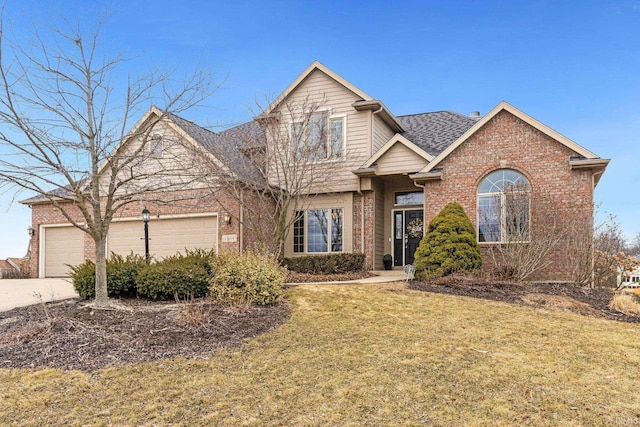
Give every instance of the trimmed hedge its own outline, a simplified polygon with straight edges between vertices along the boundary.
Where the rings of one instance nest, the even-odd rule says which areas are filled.
[[[446,205],[439,214],[435,216],[429,224],[428,229],[415,254],[415,260],[416,278],[423,279],[473,271],[482,265],[482,259],[479,247],[477,243],[473,226],[460,204],[453,202]]]
[[[138,274],[146,265],[145,258],[139,255],[130,254],[125,257],[112,253],[107,262],[106,268],[107,272],[107,292],[109,297],[129,295],[135,295],[136,291],[136,278]],[[95,263],[90,260],[86,261],[76,266],[70,266],[73,285],[76,291],[84,299],[91,299],[95,298]]]
[[[361,253],[337,253],[339,254],[318,255],[288,258],[284,258],[282,263],[288,270],[299,273],[314,274],[341,274],[353,272],[365,271],[365,255]]]
[[[205,296],[208,292],[209,280],[213,273],[211,262],[216,256],[213,251],[196,250],[192,251],[187,250],[185,255],[179,254],[165,258],[161,261],[147,266],[138,273],[137,280],[137,287],[139,295],[158,300],[170,300],[176,298],[192,297],[197,298]]]
[[[248,253],[242,255],[230,254],[221,256],[214,262],[216,273],[210,280],[210,294],[213,301],[230,304],[240,304],[255,303],[259,305],[275,304],[282,298],[284,281],[286,276],[286,270],[278,264],[274,258]]]

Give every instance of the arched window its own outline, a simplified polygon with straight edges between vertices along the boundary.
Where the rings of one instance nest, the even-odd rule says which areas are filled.
[[[529,240],[530,212],[530,186],[528,181],[523,175],[516,171],[508,169],[501,169],[491,173],[485,177],[479,185],[477,194],[478,228],[478,242],[524,242]]]

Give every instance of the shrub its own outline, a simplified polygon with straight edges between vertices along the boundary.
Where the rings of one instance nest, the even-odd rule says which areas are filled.
[[[415,260],[416,278],[421,279],[448,275],[454,273],[465,273],[479,268],[482,264],[481,254],[477,243],[473,226],[461,206],[457,203],[449,203],[442,210],[429,224],[427,232],[423,238],[415,254]]]
[[[298,273],[315,274],[340,274],[363,271],[365,270],[365,255],[360,253],[338,253],[340,254],[319,255],[298,257],[288,258],[284,258],[282,264],[290,270]]]
[[[109,297],[128,295],[136,294],[136,278],[140,270],[146,266],[144,257],[132,253],[125,257],[112,253],[106,264],[107,274],[107,292]],[[84,299],[90,299],[95,298],[95,263],[90,260],[86,261],[76,266],[69,266],[71,270],[73,285],[76,291]]]
[[[210,291],[212,299],[217,302],[233,304],[244,303],[255,303],[261,305],[267,305],[276,303],[281,299],[283,292],[283,286],[286,275],[286,270],[278,265],[277,261],[273,257],[261,256],[251,253],[246,253],[242,255],[230,254],[218,258],[215,264],[216,273],[210,280]]]
[[[190,297],[198,298],[207,295],[209,280],[212,274],[211,261],[216,258],[213,251],[196,250],[192,251],[187,250],[185,255],[179,254],[166,258],[159,262],[147,266],[140,271],[136,280],[139,295],[158,300],[167,300]]]

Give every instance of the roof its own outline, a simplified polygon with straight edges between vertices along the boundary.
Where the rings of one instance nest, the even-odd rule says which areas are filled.
[[[426,152],[432,156],[435,157],[441,153],[474,125],[477,123],[477,120],[455,112],[449,111],[439,111],[424,113],[400,116],[395,117],[405,130],[402,135]]]
[[[194,140],[201,145],[225,166],[231,172],[236,175],[240,175],[244,179],[257,180],[261,179],[262,175],[255,164],[247,157],[246,152],[252,148],[260,146],[265,137],[264,129],[255,121],[250,121],[220,132],[216,133],[178,116],[171,114],[170,119]]]
[[[420,174],[424,174],[435,168],[444,159],[459,146],[494,117],[502,111],[506,111],[560,143],[586,159],[600,159],[598,156],[530,116],[502,100],[499,104],[479,120],[473,120],[472,126],[469,127],[457,138],[441,150],[433,161],[420,171]]]
[[[14,268],[7,260],[0,260],[0,269],[4,269],[15,270],[15,266]]]

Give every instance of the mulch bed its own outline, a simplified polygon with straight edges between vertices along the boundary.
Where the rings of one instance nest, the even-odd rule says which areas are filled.
[[[609,304],[614,294],[613,290],[600,288],[585,288],[571,284],[553,283],[528,283],[498,282],[453,275],[429,281],[413,281],[407,286],[411,289],[429,292],[456,295],[524,305],[568,311],[591,317],[599,317],[633,323],[640,323],[640,318],[623,314],[609,308]]]
[[[286,283],[322,283],[338,281],[356,280],[375,276],[375,274],[368,271],[337,274],[328,274],[324,275],[290,272],[287,273]]]
[[[109,311],[87,308],[87,302],[73,299],[60,302],[34,305],[0,313],[0,368],[47,367],[65,369],[77,369],[90,372],[106,366],[143,362],[175,357],[196,358],[207,358],[220,349],[240,346],[245,340],[278,327],[290,318],[290,307],[285,302],[272,306],[223,307],[202,301],[193,301],[179,304],[155,302],[139,299],[120,300],[118,309]]]

